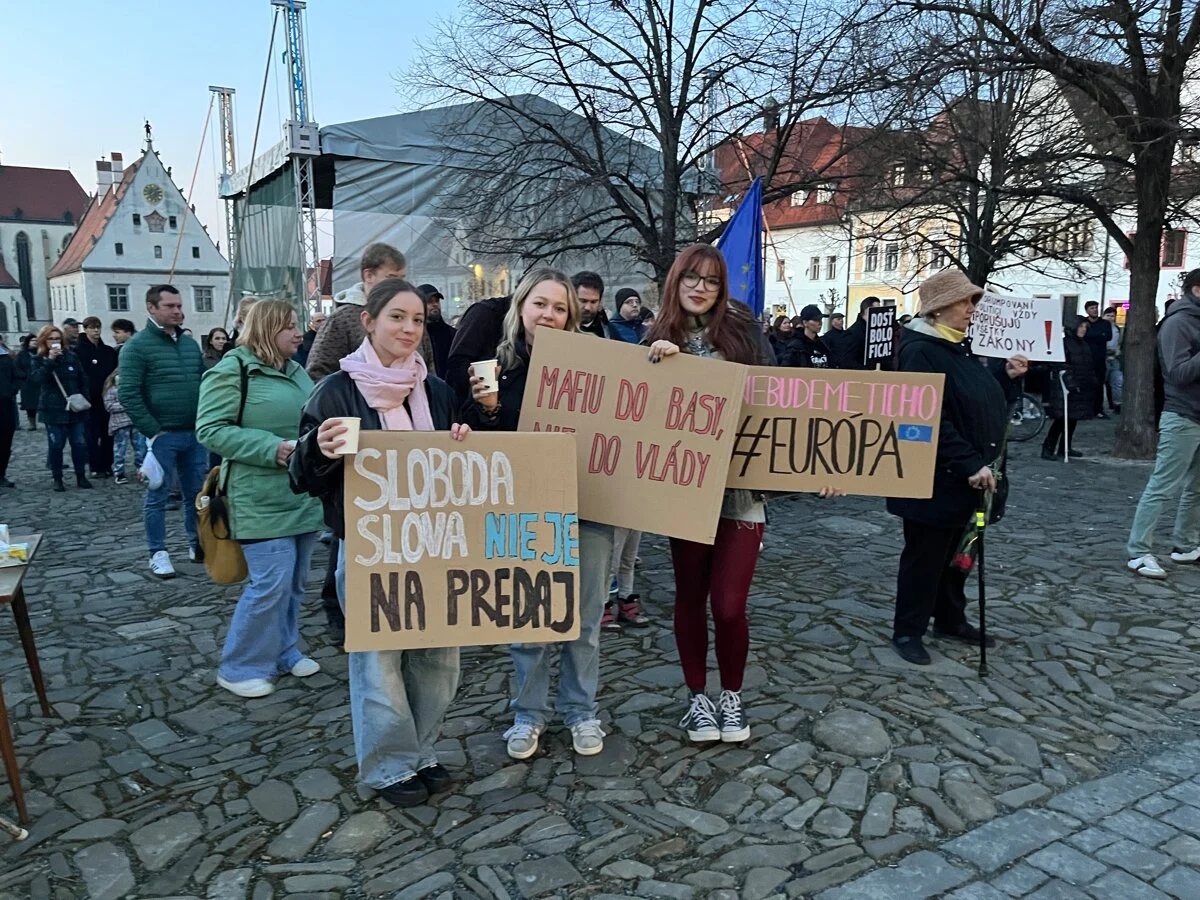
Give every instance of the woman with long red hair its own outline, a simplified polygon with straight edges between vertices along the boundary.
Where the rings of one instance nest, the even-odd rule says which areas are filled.
[[[688,711],[681,723],[692,741],[745,741],[751,734],[740,696],[749,646],[746,601],[760,549],[766,518],[763,494],[743,490],[727,490],[713,546],[672,538],[670,543],[676,588],[674,631],[685,680],[691,695]],[[775,356],[748,307],[729,298],[727,265],[719,249],[700,244],[688,247],[678,256],[666,278],[661,308],[648,335],[652,363],[682,353],[752,365],[773,365]],[[716,705],[706,695],[708,635],[707,608],[710,596],[722,693]]]

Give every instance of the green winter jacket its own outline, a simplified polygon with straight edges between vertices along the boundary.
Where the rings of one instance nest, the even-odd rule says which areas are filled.
[[[146,326],[125,344],[119,354],[119,398],[138,432],[150,438],[164,431],[191,431],[195,429],[200,380],[204,372],[203,358],[199,346],[192,338],[182,334],[175,338],[149,320]]]
[[[232,535],[237,540],[257,540],[293,536],[323,529],[322,505],[314,498],[291,493],[287,468],[275,462],[281,440],[298,440],[301,413],[314,385],[302,367],[289,359],[283,372],[266,366],[246,347],[236,347],[202,377],[195,433],[200,443],[223,458],[221,478],[227,486]],[[241,403],[241,367],[247,371],[247,389],[241,427],[236,424]]]

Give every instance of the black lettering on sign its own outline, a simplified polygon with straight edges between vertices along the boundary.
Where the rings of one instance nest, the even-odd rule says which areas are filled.
[[[447,626],[458,626],[458,599],[469,591],[470,578],[466,570],[452,569],[447,572]]]
[[[563,585],[565,597],[565,612],[562,620],[550,622],[550,626],[556,633],[565,634],[570,632],[574,626],[576,605],[576,593],[575,589],[576,579],[574,572],[555,572],[552,579],[556,585]]]
[[[387,590],[384,589],[383,573],[370,572],[370,625],[372,633],[379,633],[381,629],[380,612],[386,621],[388,629],[393,632],[404,630],[425,630],[426,625],[423,589],[419,575],[415,572],[405,572],[403,624],[401,620],[400,597],[400,572],[387,572]],[[415,628],[413,618],[415,611],[416,617]]]

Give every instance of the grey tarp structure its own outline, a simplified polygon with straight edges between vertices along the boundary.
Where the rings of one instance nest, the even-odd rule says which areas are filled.
[[[631,250],[642,238],[613,213],[612,201],[600,178],[615,177],[637,205],[653,202],[653,187],[663,176],[658,152],[606,128],[593,131],[587,120],[538,97],[525,95],[349,122],[321,128],[321,154],[316,163],[318,204],[332,207],[334,236],[333,277],[335,292],[359,281],[358,262],[364,247],[375,241],[385,241],[407,254],[411,279],[434,283],[445,293],[450,315],[478,297],[505,294],[534,262],[550,263],[572,272],[586,267],[599,271],[610,285],[646,288],[650,271],[636,262]],[[570,249],[552,257],[529,253],[523,237],[555,228],[568,231]],[[600,140],[607,160],[603,173],[588,173],[586,164],[592,153],[573,158],[562,146]],[[261,186],[257,170],[252,196]]]

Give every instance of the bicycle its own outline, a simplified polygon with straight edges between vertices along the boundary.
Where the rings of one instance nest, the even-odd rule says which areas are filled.
[[[1047,416],[1043,405],[1041,401],[1027,394],[1022,390],[1017,401],[1010,405],[1009,414],[1009,430],[1008,437],[1010,441],[1023,442],[1028,441],[1038,436],[1045,426]]]

